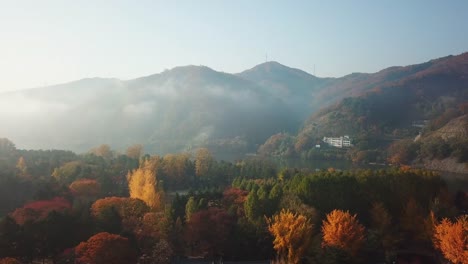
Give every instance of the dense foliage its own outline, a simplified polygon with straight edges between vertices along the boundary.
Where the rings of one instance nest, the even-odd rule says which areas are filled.
[[[2,194],[0,229],[0,259],[6,263],[44,261],[60,263],[168,263],[174,259],[193,257],[215,260],[253,260],[272,259],[288,263],[364,263],[395,260],[404,253],[436,252],[455,263],[463,257],[463,245],[466,241],[466,212],[468,208],[467,192],[450,193],[441,177],[433,172],[402,167],[395,167],[384,170],[357,170],[341,171],[333,169],[314,171],[292,168],[279,168],[269,160],[249,159],[233,163],[215,160],[207,149],[198,150],[193,157],[189,153],[171,154],[162,157],[143,155],[139,146],[132,147],[126,154],[118,154],[105,145],[94,149],[90,153],[79,155],[62,151],[63,157],[52,151],[26,152],[15,148],[13,143],[3,139],[0,150],[0,188],[7,191]]]

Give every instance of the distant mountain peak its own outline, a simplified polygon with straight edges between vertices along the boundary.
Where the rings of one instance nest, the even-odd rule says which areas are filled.
[[[282,64],[276,61],[267,61],[263,63],[261,63],[254,67],[280,67],[289,68],[289,67]]]
[[[219,72],[209,67],[202,65],[187,65],[185,66],[178,66],[166,71],[162,72],[161,74],[165,75],[166,74],[172,76],[182,77],[197,76],[211,76],[221,72]]]
[[[276,61],[268,61],[257,65],[252,68],[237,74],[242,77],[249,79],[254,76],[264,76],[266,75],[275,76],[279,75],[284,76],[286,75],[292,77],[312,78],[313,79],[317,78],[317,77],[300,69],[289,67],[280,63]]]
[[[214,70],[207,66],[201,65],[186,65],[184,66],[178,66],[173,68],[167,71],[214,71]]]
[[[305,72],[299,69],[289,67],[280,63],[276,61],[268,61],[257,65],[252,68],[245,71],[243,72],[252,71],[258,71],[271,72],[279,70],[290,71],[296,71]]]

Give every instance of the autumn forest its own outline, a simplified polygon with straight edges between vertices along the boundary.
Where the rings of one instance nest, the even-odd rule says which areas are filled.
[[[436,1],[330,1],[308,0],[282,1],[122,1],[0,0],[0,264],[468,264],[468,0]]]
[[[272,261],[276,263],[372,263],[396,261],[409,261],[400,263],[432,263],[444,259],[457,263],[467,263],[468,198],[465,191],[449,189],[445,181],[436,173],[403,166],[377,170],[351,170],[343,171],[332,168],[319,171],[295,168],[279,168],[268,159],[252,158],[234,162],[217,161],[207,149],[201,148],[192,153],[181,153],[153,156],[145,154],[142,145],[133,145],[124,153],[115,152],[106,144],[79,155],[69,151],[38,151],[17,149],[9,139],[0,139],[0,263],[196,263],[191,261]]]

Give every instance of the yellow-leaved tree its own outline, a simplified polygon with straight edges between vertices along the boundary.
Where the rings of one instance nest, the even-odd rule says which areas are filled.
[[[114,152],[111,150],[110,146],[106,144],[103,144],[90,150],[90,153],[95,155],[99,157],[102,157],[106,159],[110,159],[114,156]]]
[[[160,159],[156,156],[142,162],[139,168],[131,172],[127,175],[130,197],[140,199],[146,203],[149,207],[155,210],[162,209],[164,196],[163,190],[158,186],[157,175],[157,170],[160,164]]]
[[[27,177],[28,173],[28,169],[26,163],[26,162],[23,156],[21,156],[18,160],[16,167],[17,168],[19,172],[19,176],[25,178]]]
[[[143,152],[143,146],[140,144],[134,144],[136,145],[129,146],[126,151],[126,155],[131,158],[138,159],[142,156]]]
[[[445,218],[440,223],[435,225],[434,232],[434,243],[435,247],[439,249],[443,254],[445,258],[453,263],[468,263],[468,215],[464,215],[458,218],[456,222],[453,223],[449,220]]]
[[[301,260],[305,255],[311,244],[313,228],[313,224],[305,216],[295,213],[283,209],[279,214],[274,216],[270,219],[268,219],[268,228],[274,239],[273,243],[279,257],[282,261],[293,264],[300,263]]]
[[[356,215],[351,215],[348,211],[334,210],[328,214],[322,224],[323,242],[322,246],[327,246],[336,247],[341,249],[355,257],[365,241],[365,229],[358,221]]]
[[[211,152],[206,148],[201,148],[197,150],[195,160],[195,172],[197,176],[207,176],[214,160],[213,159]]]
[[[187,167],[190,160],[190,155],[187,153],[183,153],[179,154],[168,154],[163,157],[163,162],[162,167],[165,174],[167,178],[172,184],[177,185],[181,185],[184,181],[184,177],[186,177],[187,171]]]

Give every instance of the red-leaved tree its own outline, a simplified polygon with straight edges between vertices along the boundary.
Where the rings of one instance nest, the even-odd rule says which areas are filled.
[[[101,187],[99,183],[94,179],[80,179],[75,181],[69,186],[69,187],[72,193],[76,196],[95,197],[100,193],[101,189]]]
[[[101,264],[105,263],[120,264],[127,264],[136,263],[136,254],[130,245],[128,239],[120,236],[104,232],[94,235],[85,242],[80,243],[75,249],[75,254],[76,256],[75,263],[80,264]]]
[[[22,263],[17,260],[17,259],[9,257],[5,257],[7,258],[1,258],[0,260],[0,264],[20,264]]]
[[[71,209],[71,203],[63,197],[56,197],[49,200],[44,200],[36,201],[28,203],[22,207],[15,210],[10,216],[20,225],[24,225],[23,224],[29,221],[37,221],[42,220],[48,216],[50,212],[54,211],[59,212],[63,212]]]
[[[192,245],[195,252],[201,254],[206,253],[212,256],[224,253],[225,248],[234,224],[234,219],[223,209],[211,207],[211,208],[193,213],[188,224],[186,235],[187,242]]]

